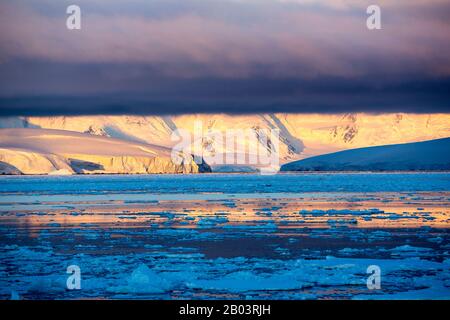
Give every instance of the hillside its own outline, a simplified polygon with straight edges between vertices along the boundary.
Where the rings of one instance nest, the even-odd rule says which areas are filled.
[[[99,173],[192,173],[210,171],[209,165],[203,164],[199,166],[192,161],[190,163],[174,164],[171,159],[171,149],[154,145],[127,141],[119,139],[98,136],[68,131],[44,129],[0,129],[0,174],[67,174],[82,173],[86,174]]]
[[[422,142],[391,145],[363,148],[343,151],[325,155],[318,156],[286,164],[281,167],[281,171],[383,171],[429,170],[450,170],[450,138],[445,138]]]

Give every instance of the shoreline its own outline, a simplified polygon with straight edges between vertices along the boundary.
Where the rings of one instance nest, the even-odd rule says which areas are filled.
[[[265,176],[290,175],[304,175],[327,174],[427,174],[450,173],[450,170],[419,170],[415,171],[407,170],[403,171],[399,169],[394,171],[280,171],[272,175],[264,175],[258,172],[209,172],[187,173],[87,173],[65,174],[57,175],[59,174],[0,174],[0,177],[45,177],[43,176],[54,177],[91,176],[193,176],[216,175],[249,175],[258,176],[256,175]]]

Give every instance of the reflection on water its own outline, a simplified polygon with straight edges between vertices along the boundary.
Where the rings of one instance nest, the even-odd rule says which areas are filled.
[[[145,176],[7,177],[1,177],[0,212],[0,298],[9,298],[14,291],[24,299],[104,298],[255,298],[260,299],[387,298],[450,298],[449,222],[450,214],[450,173],[419,174],[304,174],[269,176],[247,175]],[[66,267],[72,264],[80,265],[82,275],[82,290],[66,289]],[[381,290],[368,290],[366,284],[368,265],[380,265],[383,276]]]

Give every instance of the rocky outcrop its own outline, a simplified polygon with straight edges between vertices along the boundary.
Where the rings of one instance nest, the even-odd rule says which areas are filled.
[[[207,164],[203,163],[199,165],[192,160],[190,163],[175,164],[170,157],[153,157],[131,156],[110,156],[88,155],[66,155],[72,168],[76,173],[83,174],[109,173],[126,174],[140,174],[187,173],[191,173],[210,172],[211,170]]]

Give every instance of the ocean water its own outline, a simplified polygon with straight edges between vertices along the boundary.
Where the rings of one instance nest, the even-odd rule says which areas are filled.
[[[371,299],[450,298],[450,173],[311,173],[268,176],[253,174],[153,175],[44,176],[0,176],[0,298],[29,299],[336,299]],[[75,277],[81,281],[73,288]]]

